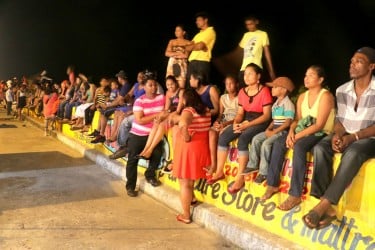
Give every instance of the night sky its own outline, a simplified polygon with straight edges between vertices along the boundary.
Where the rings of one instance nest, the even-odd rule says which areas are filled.
[[[168,4],[161,1],[148,1],[54,0],[39,0],[29,1],[11,0],[0,2],[0,79],[8,79],[14,76],[31,75],[45,69],[58,82],[66,78],[66,67],[70,64],[76,65],[78,71],[92,77],[96,83],[103,76],[112,76],[122,68],[127,72],[131,81],[135,81],[137,72],[147,68],[158,72],[160,80],[163,81],[167,60],[164,53],[169,39],[174,38],[174,27],[180,23],[184,24],[191,39],[197,31],[194,17],[195,13],[202,10],[210,13],[217,36],[216,44],[213,52],[214,62],[218,62],[237,46],[245,30],[243,18],[251,13],[257,15],[261,22],[259,28],[268,32],[272,57],[276,74],[289,76],[298,85],[303,84],[303,76],[308,66],[315,64],[322,64],[327,70],[329,84],[333,89],[349,79],[348,71],[349,61],[355,50],[363,46],[375,46],[374,26],[375,20],[375,0],[342,1],[340,6],[323,0],[307,1],[244,1],[230,1],[226,4],[206,4],[201,1],[176,2],[175,4]],[[213,64],[213,83],[221,86],[223,79],[223,72]],[[233,71],[230,67],[237,64],[228,65],[228,71]]]

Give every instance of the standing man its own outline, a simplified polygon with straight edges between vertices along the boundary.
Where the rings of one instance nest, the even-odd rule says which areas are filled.
[[[205,75],[208,83],[210,83],[210,66],[212,56],[212,52],[216,39],[216,33],[213,27],[210,23],[208,13],[204,12],[200,12],[195,15],[196,21],[196,25],[200,30],[194,37],[192,41],[194,43],[191,45],[186,47],[186,50],[191,52],[188,59],[188,66],[186,80],[186,86],[190,88],[190,75],[193,73],[197,73]]]
[[[249,16],[245,18],[245,25],[248,32],[244,33],[244,34],[238,46],[243,49],[243,56],[242,63],[239,74],[240,87],[244,87],[244,73],[246,66],[250,63],[254,63],[263,69],[262,60],[264,55],[268,72],[270,77],[270,81],[273,81],[275,78],[275,73],[273,67],[269,45],[269,38],[267,32],[258,29],[259,20],[253,16]]]
[[[349,71],[351,80],[337,88],[336,92],[337,108],[337,112],[334,129],[334,133],[321,140],[314,148],[314,170],[311,188],[311,195],[321,200],[312,210],[303,217],[303,221],[307,227],[312,228],[321,229],[330,225],[332,221],[336,219],[336,212],[332,205],[337,205],[344,192],[357,174],[364,162],[371,158],[375,157],[375,79],[373,75],[375,67],[375,49],[368,47],[364,47],[357,50],[351,59]],[[333,157],[334,153],[342,153],[340,162],[336,172],[333,178]]]

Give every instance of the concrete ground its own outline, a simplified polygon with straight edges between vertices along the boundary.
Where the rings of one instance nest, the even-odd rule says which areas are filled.
[[[176,210],[154,199],[145,193],[140,192],[138,197],[131,198],[127,196],[124,187],[124,180],[85,157],[80,152],[51,136],[44,136],[43,131],[26,121],[19,121],[6,116],[4,109],[0,107],[0,249],[240,249],[219,234],[212,231],[197,223],[186,225],[175,220]]]

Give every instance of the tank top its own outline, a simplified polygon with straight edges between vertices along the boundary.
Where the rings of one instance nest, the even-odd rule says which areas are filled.
[[[320,91],[317,98],[314,103],[310,108],[309,105],[309,94],[309,90],[306,91],[301,106],[301,113],[303,118],[309,116],[309,115],[315,118],[317,118],[319,110],[318,111],[320,101],[322,94],[329,90],[323,88]],[[324,133],[328,134],[333,131],[334,122],[335,114],[335,109],[333,108],[330,112],[329,116],[322,130],[323,130]]]
[[[210,92],[211,85],[208,85],[205,91],[200,95],[201,97],[201,99],[205,106],[209,108],[209,109],[213,109],[214,107],[211,101],[210,95],[209,91]]]
[[[173,112],[174,111],[176,110],[179,102],[179,95],[180,89],[178,89],[178,90],[175,95],[174,95],[170,97],[169,97],[171,105],[169,109],[169,110]]]
[[[98,92],[97,97],[96,103],[99,104],[105,104],[106,102],[106,97],[103,93],[99,93]]]

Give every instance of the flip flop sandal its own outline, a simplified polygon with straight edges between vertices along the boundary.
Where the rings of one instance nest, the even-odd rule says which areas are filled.
[[[321,219],[321,218],[317,212],[313,210],[310,210],[309,212],[302,217],[303,222],[308,228],[312,229],[317,228]],[[306,220],[308,219],[309,221]]]
[[[318,230],[322,229],[331,225],[333,221],[337,219],[337,216],[335,215],[332,216],[325,214],[320,218],[320,220],[316,228]]]

